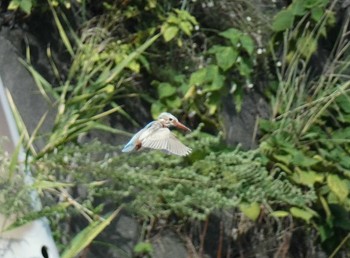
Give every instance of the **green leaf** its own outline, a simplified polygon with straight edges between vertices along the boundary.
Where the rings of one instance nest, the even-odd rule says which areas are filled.
[[[151,9],[155,8],[157,5],[157,0],[147,0],[148,7]]]
[[[252,69],[251,65],[250,65],[248,60],[245,60],[245,58],[242,58],[240,62],[238,64],[238,69],[240,73],[243,77],[250,77],[248,76],[252,73]]]
[[[205,68],[206,73],[205,80],[206,78],[206,82],[210,82],[214,81],[216,77],[220,74],[219,71],[219,67],[216,65],[210,65]]]
[[[209,108],[209,114],[212,115],[217,112],[219,105],[220,107],[221,101],[221,96],[219,92],[212,92],[212,94],[208,97],[207,102],[207,104]]]
[[[180,99],[178,96],[173,96],[171,97],[166,99],[166,105],[171,109],[176,109],[180,107],[181,107],[182,103],[181,97]]]
[[[190,86],[184,96],[184,99],[187,100],[193,98],[196,94],[196,86],[191,84],[188,86]]]
[[[7,8],[9,10],[17,10],[20,5],[20,1],[19,3],[20,0],[12,0],[9,4]]]
[[[177,14],[179,18],[180,19],[184,21],[188,21],[194,25],[197,25],[198,23],[195,17],[191,15],[188,11],[185,10],[175,9],[175,11]]]
[[[163,37],[166,42],[168,42],[174,38],[178,33],[179,31],[179,27],[165,23],[162,27],[162,31]]]
[[[317,49],[317,42],[316,38],[312,37],[312,35],[308,35],[306,36],[305,36],[298,38],[297,43],[297,48],[298,50],[304,57],[309,58]]]
[[[233,47],[237,47],[237,45],[239,41],[242,34],[242,32],[236,29],[232,28],[229,29],[223,32],[219,33],[219,35],[230,40]]]
[[[275,131],[277,127],[277,123],[272,122],[271,120],[260,118],[259,121],[259,127],[262,131],[271,133],[271,132]]]
[[[311,9],[311,18],[316,22],[320,22],[325,12],[323,8],[319,7],[315,7]]]
[[[165,82],[161,83],[160,83],[157,88],[159,97],[161,99],[171,96],[176,93],[176,88],[169,83]]]
[[[243,48],[247,51],[247,53],[251,55],[254,51],[255,45],[253,39],[248,35],[241,35],[240,40],[241,43]]]
[[[64,258],[70,258],[75,257],[94,240],[111,222],[119,213],[121,209],[121,207],[120,207],[116,210],[110,215],[105,219],[100,219],[96,221],[91,222],[89,226],[88,226],[79,233],[74,238],[71,242],[69,246],[65,249],[61,257]]]
[[[166,109],[165,105],[159,101],[152,103],[151,108],[151,113],[154,118],[157,118],[158,117],[160,113],[164,112]]]
[[[32,8],[33,2],[33,0],[11,0],[9,4],[7,9],[10,10],[17,10],[19,8],[23,11],[27,13],[28,14],[30,14]]]
[[[178,25],[181,20],[180,20],[178,16],[177,17],[174,13],[170,13],[170,14],[166,21],[168,24],[177,25]]]
[[[215,55],[218,66],[224,70],[225,71],[232,67],[233,65],[236,61],[238,54],[238,52],[234,49],[232,47],[218,46]]]
[[[305,8],[305,4],[304,0],[294,0],[292,4],[290,5],[288,9],[290,9],[292,11],[293,15],[298,16],[302,16],[306,14],[307,12],[307,10]]]
[[[243,203],[239,205],[240,210],[244,213],[244,215],[251,219],[251,220],[256,221],[260,214],[261,208],[260,210],[260,205],[256,202],[254,202],[250,204],[246,203]]]
[[[153,252],[153,248],[151,243],[145,242],[139,242],[141,243],[137,243],[134,248],[134,252],[136,255],[149,254]]]
[[[289,9],[287,9],[279,12],[274,18],[273,24],[272,25],[272,29],[276,32],[285,31],[283,30],[289,29],[293,26],[294,20],[294,16],[293,12]]]
[[[303,171],[297,168],[296,167],[296,171],[293,173],[292,178],[295,181],[300,184],[305,185],[311,187],[313,187],[315,183],[322,183],[324,179],[324,175],[316,172],[314,171]]]
[[[33,4],[32,0],[23,0],[20,2],[20,6],[21,10],[22,10],[28,14],[30,14],[31,13],[32,5]]]
[[[268,215],[279,218],[287,217],[290,213],[286,211],[274,211],[272,212]]]
[[[323,242],[328,239],[334,235],[334,229],[331,228],[327,225],[321,225],[318,227],[318,231],[320,235],[321,241],[322,242]]]
[[[329,2],[329,0],[304,0],[305,4],[305,7],[309,9],[311,9],[317,7],[325,7]]]
[[[327,20],[327,25],[330,26],[336,25],[335,24],[337,20],[335,16],[335,12],[333,11],[327,10],[326,14]]]
[[[348,114],[350,114],[350,97],[348,95],[344,94],[337,97],[336,101],[337,105],[341,108],[341,110]]]
[[[296,207],[292,207],[290,210],[291,213],[294,217],[303,219],[304,220],[308,223],[310,222],[311,218],[315,216],[315,212],[311,210],[307,210]]]
[[[338,197],[341,202],[345,201],[349,193],[349,189],[347,184],[345,180],[343,180],[337,175],[328,175],[327,178],[327,183],[331,191]]]
[[[202,84],[206,81],[207,68],[203,68],[191,74],[189,82],[190,86],[196,85],[197,86],[201,85]]]
[[[311,158],[307,156],[301,151],[297,151],[292,153],[292,160],[291,162],[295,165],[305,167],[309,167],[314,165],[318,163],[319,161],[319,160]]]
[[[187,21],[184,21],[180,22],[179,26],[180,28],[186,35],[190,36],[193,29],[193,27],[191,23]]]
[[[136,73],[139,73],[140,71],[140,63],[139,63],[135,60],[134,60],[130,62],[127,67],[132,71]]]
[[[350,139],[350,127],[345,127],[347,128],[342,128],[334,131],[332,134],[332,138],[335,139],[341,139],[345,140],[346,139]]]
[[[196,86],[202,85],[216,81],[217,84],[221,83],[220,82],[220,77],[218,80],[218,76],[220,75],[219,71],[219,67],[215,65],[210,65],[197,71],[191,74],[190,81],[190,85],[198,85]],[[208,90],[221,86],[216,86],[212,85],[210,86],[214,88],[208,88],[206,89]]]
[[[290,164],[291,160],[291,155],[275,154],[273,154],[272,157],[278,161],[279,161],[287,165]]]
[[[144,68],[149,72],[150,72],[150,64],[145,56],[141,55],[140,55],[138,59]]]
[[[225,76],[224,76],[220,74],[218,72],[212,81],[211,85],[210,86],[205,88],[204,90],[207,91],[216,91],[221,89],[225,86],[224,85]]]

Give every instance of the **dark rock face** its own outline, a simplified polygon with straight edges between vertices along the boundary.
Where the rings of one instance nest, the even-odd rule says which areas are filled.
[[[185,244],[180,238],[180,237],[173,232],[169,230],[163,232],[159,235],[155,237],[151,241],[154,249],[154,253],[152,254],[152,258],[165,258],[163,257],[172,258],[185,258],[189,257],[189,254],[186,249]]]
[[[114,226],[112,233],[112,239],[116,246],[125,252],[130,256],[132,256],[134,246],[136,245],[139,239],[140,233],[140,227],[136,219],[133,218],[127,215],[123,214],[117,220]],[[121,255],[115,257],[121,258],[125,257],[125,255]]]
[[[4,87],[8,89],[23,119],[29,133],[31,134],[37,126],[40,119],[44,114],[50,108],[48,104],[44,99],[34,81],[31,75],[20,62],[19,59],[23,57],[23,52],[20,48],[21,43],[26,36],[24,32],[19,30],[15,30],[11,31],[3,28],[0,32],[0,74]],[[42,128],[42,132],[47,131],[51,128],[52,120],[54,116],[49,114]],[[43,142],[37,142],[40,146]]]
[[[97,244],[93,245],[89,253],[88,257],[99,257],[120,258],[133,257],[133,252],[134,246],[138,243],[140,236],[141,232],[141,228],[137,220],[126,214],[122,213],[107,228],[97,237],[97,241],[101,243],[107,243],[114,246],[114,248],[110,248],[106,246]]]
[[[223,109],[221,113],[222,118],[224,125],[225,139],[227,144],[233,146],[240,144],[244,150],[256,148],[257,144],[258,124],[257,123],[259,118],[268,118],[269,114],[269,108],[267,103],[262,94],[255,90],[248,91],[244,94],[242,107],[240,112],[237,111],[231,97],[224,100]]]

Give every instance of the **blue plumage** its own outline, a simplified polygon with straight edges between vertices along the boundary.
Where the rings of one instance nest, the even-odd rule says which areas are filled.
[[[145,127],[135,134],[130,140],[124,147],[122,150],[122,152],[130,152],[136,149],[136,143],[141,133],[145,131],[147,129],[151,127],[156,121],[151,121],[153,122],[148,123]]]

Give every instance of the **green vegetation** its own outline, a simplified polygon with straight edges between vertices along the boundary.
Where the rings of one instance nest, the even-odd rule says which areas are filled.
[[[17,226],[42,216],[47,216],[53,225],[56,241],[64,246],[62,239],[72,244],[64,250],[64,257],[73,257],[93,241],[118,214],[121,208],[147,224],[170,220],[172,226],[185,226],[188,221],[206,221],[209,215],[225,211],[240,213],[257,224],[259,219],[271,218],[282,224],[292,219],[307,232],[316,232],[318,242],[332,258],[348,246],[350,223],[350,172],[349,151],[350,101],[348,75],[349,57],[349,45],[346,40],[348,19],[339,30],[338,37],[324,62],[317,68],[313,61],[322,40],[327,40],[329,29],[335,26],[335,1],[321,0],[295,0],[285,8],[274,12],[266,8],[267,12],[254,8],[254,1],[238,1],[233,8],[227,1],[219,0],[230,8],[225,13],[216,2],[206,1],[159,2],[152,1],[111,4],[104,1],[102,15],[89,18],[84,0],[80,5],[87,19],[78,34],[64,14],[57,6],[58,2],[48,2],[47,6],[53,16],[63,45],[71,60],[68,71],[61,71],[55,60],[50,59],[55,78],[51,81],[42,76],[31,62],[29,49],[24,64],[33,76],[41,93],[57,112],[52,132],[47,136],[38,133],[45,116],[31,136],[17,117],[31,162],[27,164],[35,173],[35,182],[28,188],[16,179],[15,173],[3,182],[20,185],[17,196],[10,187],[3,195],[12,197],[2,200],[1,211],[18,214]],[[120,129],[109,127],[108,119],[121,118],[136,128],[143,122],[133,118],[135,100],[146,108],[153,117],[166,110],[178,114],[199,127],[190,134],[182,137],[194,151],[190,156],[183,158],[168,156],[160,152],[147,152],[128,155],[120,154],[119,147],[103,144],[97,141],[78,143],[78,137],[95,130],[103,130],[118,137],[129,134]],[[231,98],[237,112],[241,112],[243,99],[260,83],[260,71],[266,72],[262,78],[266,81],[265,96],[271,104],[271,118],[260,121],[261,139],[257,150],[243,151],[239,146],[230,149],[223,143],[221,110],[223,98]],[[30,212],[30,208],[17,212],[26,201],[24,197],[33,189],[39,193],[45,207],[40,211]],[[86,218],[85,228],[74,238],[71,232],[62,227],[62,221],[79,217]],[[136,257],[151,256],[154,248],[143,235],[133,250]],[[8,9],[19,9],[27,13],[38,7],[35,1],[12,1]],[[247,17],[229,20],[229,14],[239,14],[240,8],[248,11]],[[41,137],[47,144],[37,151],[32,144]],[[216,21],[205,20],[207,12],[222,14]],[[8,159],[0,168],[5,171],[12,165]],[[68,7],[70,1],[59,1]],[[200,254],[203,247],[195,246]],[[5,156],[1,153],[0,162]]]

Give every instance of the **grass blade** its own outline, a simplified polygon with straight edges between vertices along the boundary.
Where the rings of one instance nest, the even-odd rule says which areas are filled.
[[[27,142],[29,142],[30,137],[28,131],[22,118],[18,110],[10,92],[6,88],[6,93],[8,101],[10,106],[16,123],[18,130],[23,137],[23,141],[24,140]],[[34,150],[33,146],[30,146],[30,150],[32,153],[36,153],[35,148]]]
[[[109,83],[115,79],[125,67],[127,67],[130,63],[132,61],[136,58],[141,54],[159,38],[161,34],[157,34],[148,40],[125,58],[122,62],[113,69],[110,72],[108,77],[106,78],[100,77],[98,80],[98,82],[104,81],[104,83]]]
[[[122,208],[122,206],[121,206],[116,210],[104,220],[98,220],[93,222],[83,230],[77,235],[75,236],[70,245],[63,253],[61,257],[64,258],[71,258],[75,257],[94,240],[96,237],[98,235],[109,225],[114,218],[118,215]]]
[[[74,53],[73,48],[63,27],[61,22],[57,14],[50,1],[48,1],[49,5],[53,15],[57,28],[63,43],[65,46],[67,50],[72,57],[74,56]]]
[[[15,149],[12,155],[9,166],[9,177],[10,181],[12,179],[15,172],[18,164],[19,162],[19,157],[22,146],[22,142],[24,137],[24,134],[21,134],[21,135]]]
[[[30,72],[40,92],[45,99],[48,103],[51,103],[51,100],[47,93],[49,93],[56,99],[60,98],[59,97],[58,94],[54,91],[52,85],[41,75],[29,64],[23,60],[21,58],[20,60],[21,64]]]

